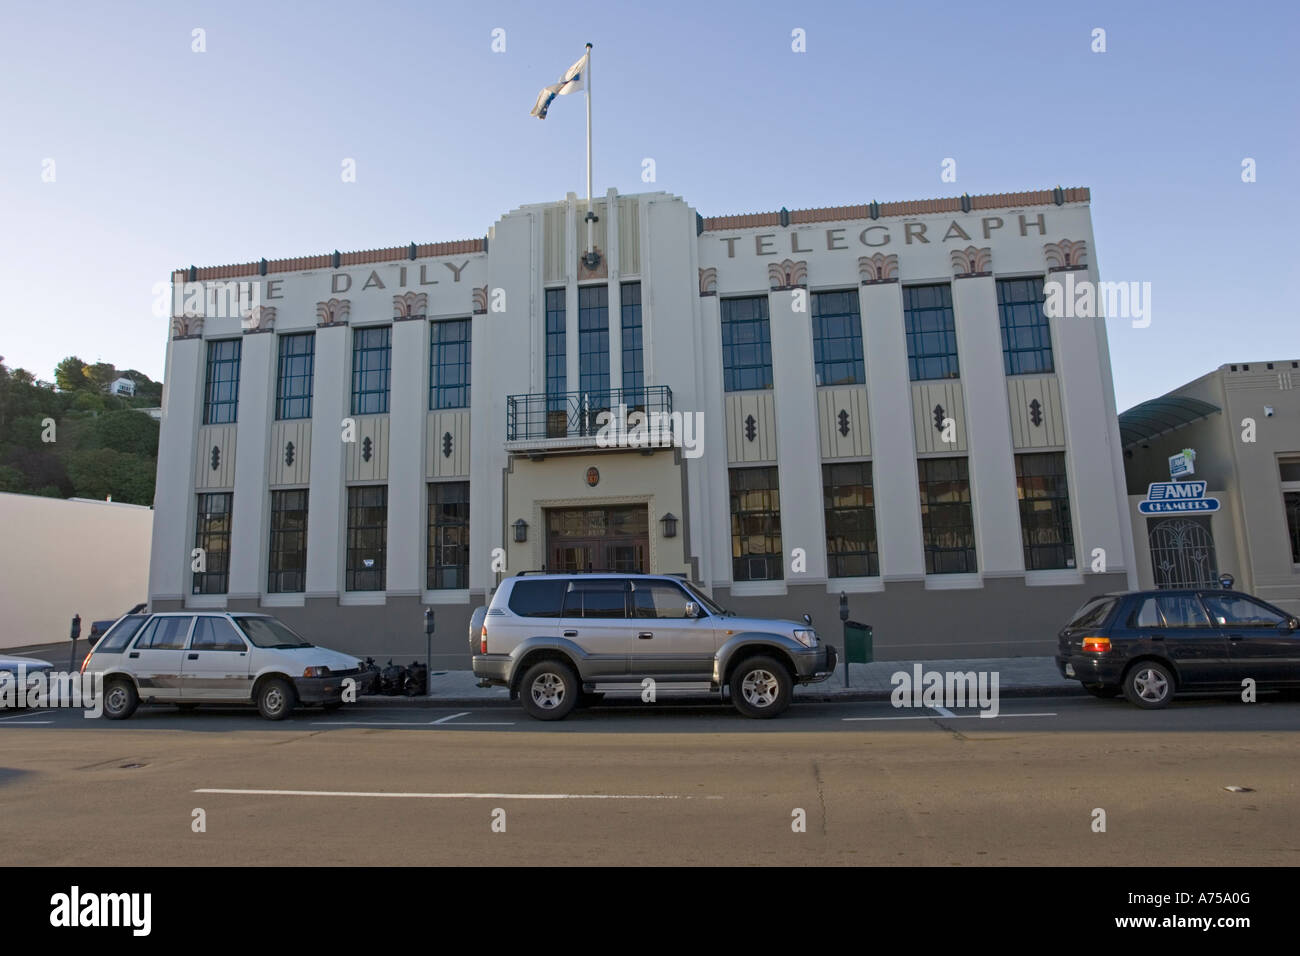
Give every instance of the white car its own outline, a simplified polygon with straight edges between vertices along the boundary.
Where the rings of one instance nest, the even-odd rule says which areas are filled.
[[[125,719],[133,713],[140,702],[171,703],[188,710],[202,703],[255,704],[262,716],[273,721],[285,718],[298,703],[318,704],[331,711],[341,705],[348,677],[355,681],[357,695],[366,691],[361,663],[356,658],[310,644],[277,619],[268,615],[195,610],[124,616],[104,635],[82,665],[82,671],[103,674],[103,714],[110,719]]]

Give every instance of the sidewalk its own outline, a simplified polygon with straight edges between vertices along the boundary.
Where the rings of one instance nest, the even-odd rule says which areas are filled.
[[[795,687],[796,700],[887,701],[895,687],[890,678],[900,671],[912,676],[917,663],[924,672],[981,672],[998,674],[999,694],[1003,697],[1028,697],[1085,694],[1078,681],[1061,678],[1051,657],[1022,657],[917,661],[891,661],[850,665],[849,686],[845,687],[844,666],[841,662],[834,676],[825,682]],[[360,706],[493,706],[511,704],[506,688],[478,688],[477,679],[469,670],[434,671],[430,677],[429,696],[413,698],[370,695],[358,700]],[[69,642],[8,649],[4,653],[47,660],[60,669],[68,665]],[[714,697],[705,686],[660,683],[656,689],[657,696],[676,699]],[[609,699],[640,698],[640,683],[597,686]],[[77,667],[85,653],[84,641],[78,643]]]

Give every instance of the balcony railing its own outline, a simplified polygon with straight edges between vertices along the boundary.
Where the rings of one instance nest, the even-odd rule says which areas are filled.
[[[538,393],[511,395],[507,397],[507,442],[538,441],[581,444],[594,443],[604,420],[600,414],[607,412],[615,416],[639,411],[648,415],[655,413],[666,415],[672,412],[672,395],[669,386],[645,386],[640,388],[544,394]]]

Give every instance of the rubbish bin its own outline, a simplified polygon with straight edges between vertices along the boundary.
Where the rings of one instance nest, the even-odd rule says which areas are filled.
[[[872,626],[852,621],[844,621],[845,649],[845,663],[871,663],[873,656],[873,631]]]

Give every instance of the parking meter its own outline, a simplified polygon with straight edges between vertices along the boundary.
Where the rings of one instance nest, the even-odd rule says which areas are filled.
[[[70,635],[72,643],[70,653],[69,672],[76,669],[75,665],[76,643],[80,635],[81,625],[81,619],[79,614],[74,614],[71,625],[71,631]]]
[[[426,695],[430,694],[431,690],[432,664],[432,638],[435,628],[435,617],[432,608],[425,608],[424,615],[426,642]]]

